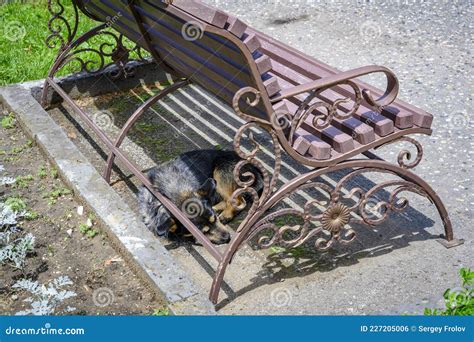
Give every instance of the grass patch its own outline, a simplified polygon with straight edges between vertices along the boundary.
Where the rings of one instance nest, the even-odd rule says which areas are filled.
[[[27,210],[27,211],[24,217],[26,220],[31,221],[38,219],[40,216],[41,215],[37,212],[32,210]]]
[[[26,143],[20,146],[16,146],[9,151],[8,154],[13,156],[18,155],[24,151],[25,150],[32,147],[33,146],[33,142],[32,140],[28,140]],[[2,154],[4,154],[8,153],[4,151],[1,152],[5,152]]]
[[[21,188],[27,188],[30,182],[32,182],[34,179],[32,175],[27,175],[25,176],[17,176],[15,179],[15,183],[16,187]]]
[[[12,211],[18,213],[24,213],[22,217],[27,220],[30,221],[38,219],[40,215],[38,212],[31,210],[27,209],[27,205],[23,199],[19,196],[11,196],[13,197],[8,197],[5,201],[5,205],[11,208]]]
[[[58,170],[54,168],[50,170],[50,175],[53,179],[57,179],[58,177]]]
[[[46,0],[39,0],[28,3],[8,3],[0,6],[0,16],[2,19],[2,26],[4,30],[4,34],[0,35],[0,69],[0,86],[12,83],[23,82],[29,80],[40,79],[45,77],[56,56],[57,50],[48,48],[45,44],[45,39],[49,34],[48,25],[49,13]],[[81,14],[78,32],[83,32],[95,26],[94,22]],[[73,7],[71,2],[61,2],[65,8],[65,16],[71,21],[73,17]],[[78,70],[77,65],[71,64],[60,71],[59,75],[64,75]],[[87,54],[88,56],[93,57],[93,54]]]
[[[6,129],[10,129],[15,127],[15,118],[13,113],[11,113],[8,115],[3,117],[1,121],[1,124],[2,128]]]
[[[49,36],[48,21],[51,17],[47,5],[47,0],[36,0],[24,2],[11,2],[0,6],[0,17],[2,21],[3,34],[0,35],[0,86],[15,83],[45,78],[57,54],[59,43],[52,39],[51,43],[58,43],[52,50],[45,45],[45,39]],[[100,24],[79,11],[79,23],[76,38],[81,34]],[[79,46],[83,48],[99,47],[103,43],[114,43],[114,38],[101,36],[92,38]],[[98,66],[99,56],[95,53],[86,50],[79,55],[85,61],[93,61],[87,66],[92,69]],[[63,15],[72,26],[74,22],[74,13],[72,1],[63,1],[64,11]],[[76,62],[70,62],[55,75],[60,76],[80,71],[80,64]],[[124,45],[129,48],[135,46],[128,40],[124,38]],[[136,52],[132,52],[130,58],[137,58]],[[62,24],[62,32],[66,33],[66,27]],[[106,48],[106,52],[110,53],[112,49]],[[60,23],[60,20],[54,22],[55,25]],[[106,64],[111,60],[107,57]],[[57,11],[57,6],[53,7]]]
[[[57,187],[55,186],[53,190],[47,193],[43,194],[43,198],[47,198],[48,200],[48,205],[54,205],[60,197],[64,196],[69,195],[73,192],[72,191],[66,188],[62,187]]]
[[[85,223],[81,223],[79,226],[79,228],[80,232],[90,238],[94,238],[99,232],[91,226]]]
[[[41,165],[38,169],[37,176],[40,178],[46,178],[47,176],[47,171],[45,166],[43,165]]]
[[[170,314],[170,312],[168,308],[158,308],[153,310],[152,316],[169,316]]]
[[[9,206],[14,212],[20,212],[25,210],[27,206],[23,199],[21,197],[17,196],[18,197],[8,197],[5,201],[5,205]]]

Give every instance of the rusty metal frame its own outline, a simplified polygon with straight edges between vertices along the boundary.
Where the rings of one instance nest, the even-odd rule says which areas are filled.
[[[103,176],[110,184],[111,169],[116,159],[135,175],[156,197],[189,231],[218,262],[209,296],[213,304],[217,303],[222,282],[227,268],[237,251],[249,240],[257,238],[257,247],[268,248],[276,244],[286,247],[295,247],[312,241],[316,249],[325,250],[337,243],[348,244],[356,238],[356,231],[345,226],[351,222],[373,227],[383,222],[391,212],[401,212],[407,208],[409,199],[397,196],[403,192],[411,192],[427,198],[435,205],[443,221],[444,238],[439,241],[448,248],[462,244],[464,240],[454,239],[451,221],[442,201],[433,189],[423,180],[411,171],[421,160],[423,152],[421,144],[414,139],[406,136],[414,133],[431,134],[430,129],[416,127],[398,131],[329,161],[314,160],[301,155],[292,147],[292,134],[310,113],[320,106],[326,108],[328,114],[314,118],[315,127],[323,127],[334,118],[338,118],[337,102],[330,104],[312,101],[317,93],[334,86],[345,86],[353,91],[354,109],[345,114],[345,118],[355,113],[360,103],[365,101],[379,110],[394,101],[398,92],[398,81],[391,71],[383,67],[373,66],[356,69],[312,82],[281,93],[277,98],[271,99],[264,95],[264,88],[261,80],[256,77],[257,89],[249,87],[242,88],[234,96],[233,106],[237,115],[247,121],[237,132],[234,138],[234,149],[242,159],[235,168],[233,176],[239,188],[232,194],[232,203],[237,210],[238,198],[246,194],[253,199],[248,205],[246,216],[237,229],[228,246],[221,252],[189,219],[185,214],[163,195],[156,191],[141,170],[120,150],[120,146],[129,130],[145,111],[162,98],[193,81],[189,79],[181,79],[148,99],[131,115],[113,142],[100,128],[68,95],[54,79],[57,71],[73,60],[78,61],[84,72],[98,73],[104,70],[111,64],[115,64],[119,70],[113,77],[127,77],[131,71],[126,69],[130,51],[123,44],[121,35],[105,30],[108,25],[102,24],[77,37],[78,9],[84,10],[81,0],[74,0],[74,25],[70,25],[64,16],[64,8],[58,0],[48,0],[48,7],[52,16],[48,23],[51,33],[46,42],[50,48],[54,40],[60,43],[56,59],[46,77],[42,97],[42,105],[47,106],[48,87],[52,88],[64,99],[106,146],[110,150]],[[329,200],[325,206],[315,200],[309,200],[304,206],[303,211],[292,208],[273,210],[280,202],[297,191],[316,188],[327,194]],[[373,99],[369,91],[362,89],[353,81],[355,77],[381,71],[387,76],[387,89],[379,99]],[[281,167],[282,149],[298,162],[311,168],[307,173],[300,175],[278,188],[277,183]],[[400,178],[377,184],[367,191],[356,186],[343,195],[342,190],[352,177],[375,172],[387,174]],[[257,157],[262,148],[253,138],[252,129],[264,130],[269,135],[273,150],[274,160],[273,171],[266,170]],[[404,149],[399,152],[396,164],[383,160],[369,150],[375,149],[401,140],[416,147],[416,157]],[[302,93],[310,93],[295,114],[281,113],[276,119],[271,104],[279,100]],[[81,44],[98,35],[106,35],[113,38],[116,44],[111,52],[105,51],[105,47],[81,49]],[[243,99],[251,106],[257,106],[262,100],[268,114],[268,120],[256,118],[243,112],[239,106]],[[252,186],[256,178],[240,173],[245,164],[251,164],[262,172],[264,187],[260,195]],[[378,201],[374,204],[380,211],[378,216],[374,218],[367,211],[367,205],[377,192],[394,188],[390,193],[388,201]],[[323,175],[344,169],[352,170],[333,187],[314,179]],[[303,223],[291,226],[278,226],[273,221],[281,215],[292,215],[300,218]],[[95,52],[99,57],[99,66],[93,69],[78,55],[84,51]],[[152,46],[139,14],[133,8],[134,1],[128,3],[147,46]],[[155,62],[160,64],[178,79],[181,75],[168,67],[157,53],[151,52]],[[253,75],[259,75],[251,54],[243,48],[243,53],[248,62]],[[250,152],[241,148],[244,138],[254,147]],[[171,13],[178,14],[180,10],[167,1]],[[216,28],[203,24],[204,28],[214,33],[220,33]],[[348,159],[362,153],[370,159]],[[241,42],[230,36],[237,46],[242,46]],[[107,56],[113,61],[108,65],[105,61]],[[65,26],[66,36],[60,30]],[[289,130],[283,125],[291,123]],[[352,206],[345,203],[352,200]]]
[[[253,101],[247,100],[247,105],[256,106],[260,98],[259,91],[249,88],[244,88],[235,95],[233,103],[235,112],[241,117],[249,121],[237,131],[234,140],[234,149],[243,160],[234,169],[234,178],[239,187],[232,195],[234,205],[237,209],[237,197],[247,194],[253,199],[247,215],[237,229],[237,233],[231,241],[218,266],[211,289],[210,300],[216,304],[225,272],[233,257],[242,245],[257,237],[257,248],[267,248],[277,245],[287,248],[296,247],[313,240],[315,248],[322,251],[327,250],[336,243],[348,244],[356,239],[356,230],[346,227],[350,222],[373,227],[386,220],[391,212],[399,213],[405,210],[409,203],[407,197],[397,197],[401,192],[411,192],[427,198],[436,206],[444,227],[444,236],[437,240],[448,249],[463,244],[464,240],[454,238],[451,220],[442,201],[430,185],[411,171],[422,160],[423,150],[421,144],[414,139],[405,135],[416,133],[430,134],[431,130],[407,129],[398,134],[393,134],[385,141],[379,140],[374,150],[396,142],[405,141],[417,149],[414,157],[408,149],[399,150],[396,164],[384,160],[372,152],[364,153],[369,159],[344,160],[332,165],[316,168],[291,180],[279,188],[276,187],[281,167],[281,147],[290,155],[298,155],[291,146],[282,126],[282,121],[272,119],[270,126],[254,121],[238,107],[242,96],[251,92],[255,97]],[[316,188],[326,193],[330,201],[323,207],[317,200],[310,200],[305,203],[303,211],[292,208],[286,208],[272,211],[280,202],[298,191]],[[273,148],[274,162],[272,173],[265,169],[257,157],[262,148],[253,138],[251,131],[256,128],[263,129],[268,133]],[[399,180],[384,181],[367,190],[357,187],[350,189],[344,195],[342,190],[353,177],[375,172],[398,176]],[[252,186],[256,178],[243,177],[240,171],[247,163],[260,170],[264,179],[264,191],[259,195]],[[314,181],[317,177],[345,169],[350,171],[333,188],[324,182]],[[274,221],[277,217],[291,215],[300,218],[302,224],[278,226]],[[394,188],[389,194],[388,201],[378,200],[373,202],[375,193]],[[341,79],[337,82],[325,84],[319,80],[317,89],[321,90],[336,84],[347,83],[350,79]],[[242,140],[245,136],[254,148],[248,153],[242,149]],[[372,218],[367,206],[370,200],[377,211],[378,217]],[[313,161],[306,158],[298,160],[304,165],[313,166]],[[351,206],[342,202],[353,201]],[[309,87],[305,92],[315,88]],[[291,232],[291,238],[286,234]]]

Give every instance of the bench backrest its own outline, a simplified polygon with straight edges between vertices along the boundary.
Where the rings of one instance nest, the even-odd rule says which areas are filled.
[[[153,49],[164,63],[176,71],[177,75],[190,79],[231,105],[235,93],[241,88],[250,86],[258,90],[262,95],[262,101],[254,108],[250,108],[242,101],[241,108],[253,116],[269,121],[271,116],[272,107],[268,98],[280,91],[278,83],[268,72],[271,68],[270,58],[258,52],[260,43],[255,34],[249,32],[246,25],[236,18],[198,1],[182,0],[175,0],[169,5],[163,1],[151,0],[74,0],[82,11],[97,20],[105,22],[140,46],[147,50]],[[148,37],[144,38],[140,30],[140,23],[145,30]],[[133,8],[128,4],[132,3]]]

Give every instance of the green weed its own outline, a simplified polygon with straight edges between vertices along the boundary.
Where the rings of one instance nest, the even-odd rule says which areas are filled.
[[[459,272],[462,282],[462,286],[460,290],[455,290],[447,289],[443,295],[445,302],[445,309],[433,309],[427,308],[423,311],[425,315],[441,315],[445,316],[450,315],[474,315],[474,291],[473,287],[474,283],[474,271],[468,268],[461,268]]]

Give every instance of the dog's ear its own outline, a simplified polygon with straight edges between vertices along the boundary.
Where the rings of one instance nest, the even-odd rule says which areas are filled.
[[[203,197],[209,197],[213,195],[216,189],[216,181],[212,178],[208,178],[200,187],[197,191],[197,194]]]

